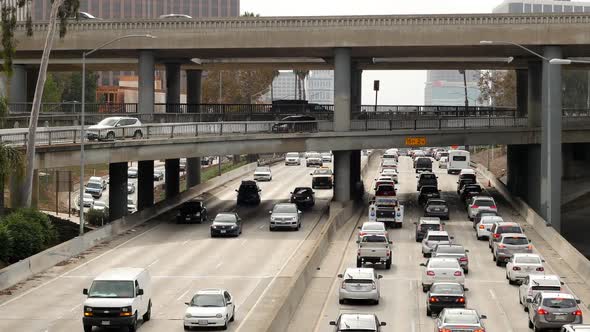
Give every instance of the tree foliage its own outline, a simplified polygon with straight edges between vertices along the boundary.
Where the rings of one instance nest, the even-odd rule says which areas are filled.
[[[38,224],[27,220],[20,212],[15,212],[3,218],[0,227],[4,228],[11,240],[10,258],[7,260],[11,263],[24,259],[41,251],[44,247],[43,239],[44,239],[42,227]]]
[[[1,190],[0,199],[0,216],[4,214],[4,208],[5,204],[4,195],[5,184],[10,177],[22,178],[24,167],[24,157],[21,150],[13,146],[0,143],[0,192]]]
[[[478,86],[480,90],[480,97],[478,98],[478,102],[483,103],[489,102],[491,105],[501,107],[512,107],[516,106],[516,76],[515,71],[511,70],[512,71],[482,71],[478,81]]]
[[[61,94],[61,101],[82,101],[82,74],[79,72],[72,72],[70,73],[57,73],[53,75],[60,84]],[[86,94],[85,99],[87,103],[92,103],[96,102],[96,93],[98,78],[98,74],[91,72],[86,72]]]
[[[256,103],[260,97],[269,91],[272,81],[276,75],[276,71],[269,69],[222,71],[217,70],[207,71],[205,80],[203,81],[202,98],[202,103],[214,103],[243,104]]]

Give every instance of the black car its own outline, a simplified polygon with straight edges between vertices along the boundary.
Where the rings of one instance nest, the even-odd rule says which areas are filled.
[[[260,194],[261,190],[258,186],[256,182],[251,180],[245,180],[241,182],[239,189],[236,189],[237,195],[237,205],[244,204],[252,204],[256,205],[260,204],[261,200]]]
[[[440,198],[440,192],[436,186],[426,185],[421,187],[420,192],[418,198],[418,202],[420,205],[424,205],[429,199]]]
[[[448,205],[446,201],[442,199],[429,199],[426,203],[424,209],[424,216],[429,217],[438,217],[444,220],[449,220],[449,209]]]
[[[464,179],[460,179],[457,183],[457,194],[460,194],[462,189],[466,186],[469,185],[476,184],[476,180],[471,178],[466,178]]]
[[[421,187],[426,185],[433,186],[438,186],[438,182],[437,177],[434,173],[430,172],[424,172],[417,176],[418,180],[417,187],[417,191],[420,191]]]
[[[222,236],[239,236],[242,232],[242,222],[240,218],[237,213],[231,212],[222,212],[217,214],[212,223],[210,227],[211,237]]]
[[[164,172],[160,170],[154,170],[154,180],[157,181],[162,181],[164,178]]]
[[[482,210],[477,213],[473,219],[473,228],[476,229],[476,225],[481,221],[482,217],[487,216],[499,216],[498,212],[497,211],[487,210]]]
[[[312,208],[315,204],[315,193],[312,188],[306,187],[296,187],[291,194],[290,202],[295,203],[298,209]]]
[[[476,184],[468,184],[463,187],[459,194],[461,201],[466,202],[474,196],[479,196],[482,192],[483,191],[480,185]]]
[[[312,116],[304,115],[294,115],[292,116],[288,116],[280,120],[281,121],[274,124],[273,123],[272,130],[273,133],[281,133],[304,132],[314,132],[318,130],[316,119]]]
[[[429,318],[433,314],[438,314],[445,308],[465,308],[466,302],[465,291],[469,290],[458,283],[446,282],[439,282],[433,284],[427,294],[426,314]]]
[[[208,213],[203,201],[197,199],[193,199],[186,202],[181,205],[178,212],[176,219],[178,223],[192,223],[196,222],[201,223],[208,221]]]
[[[432,172],[432,159],[428,157],[418,157],[414,162],[415,173],[424,172]]]

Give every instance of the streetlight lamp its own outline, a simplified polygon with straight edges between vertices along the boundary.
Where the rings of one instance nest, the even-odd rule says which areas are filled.
[[[545,126],[542,126],[542,142],[546,143],[547,154],[546,158],[547,176],[545,187],[546,192],[542,198],[546,200],[545,204],[547,225],[557,225],[559,232],[561,227],[560,212],[561,206],[560,193],[555,194],[555,199],[551,198],[553,190],[557,190],[561,188],[557,183],[557,188],[553,188],[551,177],[557,177],[557,181],[561,181],[560,170],[558,165],[556,171],[553,165],[556,160],[560,160],[561,156],[561,112],[552,121],[551,112],[551,70],[547,70],[547,114],[543,114],[545,121]],[[541,59],[550,65],[571,64],[575,60],[554,58],[550,59],[520,44],[508,41],[496,41],[482,40],[479,45],[511,45],[519,48]],[[555,218],[551,217],[555,211]],[[553,134],[554,131],[558,133]]]
[[[86,68],[86,57],[107,46],[122,39],[133,38],[156,38],[155,36],[148,34],[144,34],[140,35],[136,34],[132,34],[123,36],[113,39],[100,45],[92,50],[87,52],[83,52],[82,57],[82,90],[80,136],[80,167],[79,200],[78,204],[80,213],[79,214],[80,227],[79,234],[84,235],[84,206],[83,202],[84,190],[84,176],[85,158],[84,151],[85,129],[84,127],[85,123],[85,102]]]

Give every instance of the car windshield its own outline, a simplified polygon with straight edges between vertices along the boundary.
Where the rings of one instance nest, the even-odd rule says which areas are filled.
[[[431,288],[431,293],[450,294],[455,295],[459,295],[463,294],[463,289],[461,285],[457,284],[434,284]]]
[[[432,235],[428,236],[428,241],[449,241],[449,239],[448,235]]]
[[[288,153],[287,152],[286,157],[291,158],[298,158],[299,156],[299,154],[297,153]]]
[[[499,228],[498,226],[497,232],[498,234],[509,233],[522,233],[522,231],[520,227],[518,226],[500,226]]]
[[[370,236],[365,236],[362,238],[362,242],[367,243],[380,243],[387,242],[387,240],[384,236],[380,236],[372,235],[374,236],[368,235]]]
[[[561,286],[557,286],[541,285],[534,285],[536,286],[532,286],[532,290],[541,291],[551,291],[556,292],[561,291]]]
[[[421,229],[424,230],[440,230],[440,224],[433,224],[427,223],[425,224],[421,224]]]
[[[429,266],[429,268],[457,268],[458,264],[457,260],[453,259],[447,259],[443,260],[431,260]]]
[[[192,212],[199,212],[201,209],[201,202],[187,202],[182,205],[180,210],[183,212],[189,213]]]
[[[259,167],[255,169],[255,172],[259,172],[264,173],[270,172],[270,168],[266,167]]]
[[[422,174],[421,176],[421,180],[428,179],[426,180],[436,179],[436,176],[433,174]]]
[[[291,205],[276,205],[273,210],[273,213],[297,213],[297,209],[295,206]]]
[[[295,194],[300,194],[298,195],[309,193],[311,190],[308,188],[297,188],[292,192]]]
[[[84,193],[86,194],[83,195],[83,199],[89,200],[93,200],[93,198],[91,194]]]
[[[222,294],[196,294],[191,301],[190,305],[192,306],[201,307],[224,307],[225,305]]]
[[[395,191],[394,186],[390,185],[380,185],[377,190],[375,194],[377,196],[386,196],[395,193]]]
[[[503,242],[504,244],[513,245],[525,245],[529,243],[527,238],[521,237],[504,237]]]
[[[235,215],[231,214],[221,214],[221,213],[217,215],[214,220],[215,223],[234,223],[236,222]]]
[[[478,324],[479,322],[478,317],[472,314],[448,314],[446,315],[445,316],[444,323],[449,324]]]
[[[130,167],[128,170],[128,172],[137,172],[138,170],[138,169],[134,167]]]
[[[94,205],[95,209],[97,207],[106,207],[106,203],[101,201],[95,201]]]
[[[445,201],[429,201],[427,204],[430,206],[441,206],[446,207],[447,205]]]
[[[93,298],[134,298],[134,285],[132,281],[98,280],[93,282],[91,288],[90,288],[88,297]]]
[[[102,184],[94,182],[90,182],[85,185],[89,188],[98,189],[102,189]]]
[[[482,206],[488,207],[495,206],[495,202],[491,200],[476,200],[473,205]]]
[[[465,254],[465,249],[462,247],[454,247],[445,246],[441,247],[438,247],[436,251],[437,254],[441,253],[460,254]]]
[[[381,158],[385,159],[392,158],[396,158],[396,156],[392,154],[386,154]]]
[[[308,154],[307,158],[321,158],[321,155],[318,153],[312,153]]]
[[[541,259],[538,257],[516,257],[515,259],[515,263],[520,264],[541,264]]]
[[[368,225],[363,225],[362,230],[371,231],[385,231],[384,224],[370,224]]]
[[[577,302],[573,299],[567,298],[546,298],[544,299],[543,300],[543,306],[551,308],[573,308],[577,306]]]
[[[421,188],[423,194],[424,193],[437,193],[438,191],[438,189],[436,187],[426,186]]]
[[[245,191],[243,192],[253,191],[257,191],[257,186],[254,184],[242,184],[239,189],[239,191]]]
[[[350,284],[369,284],[373,283],[373,281],[369,279],[347,279],[343,282]]]
[[[106,126],[114,126],[119,120],[120,119],[114,118],[106,118],[99,122],[97,125]]]
[[[329,169],[318,169],[314,171],[314,175],[331,175],[332,173],[333,172]]]

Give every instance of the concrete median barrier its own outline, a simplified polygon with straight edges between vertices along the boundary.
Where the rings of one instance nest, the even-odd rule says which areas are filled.
[[[257,165],[256,163],[250,163],[239,168],[223,174],[183,192],[177,197],[157,203],[155,206],[117,220],[102,227],[48,249],[0,270],[0,290],[8,288],[75,256],[87,250],[100,243],[111,239],[115,236],[127,231],[154,218],[170,211],[186,201],[204,192],[220,186],[253,172]],[[278,162],[282,159],[276,159],[271,162]]]

